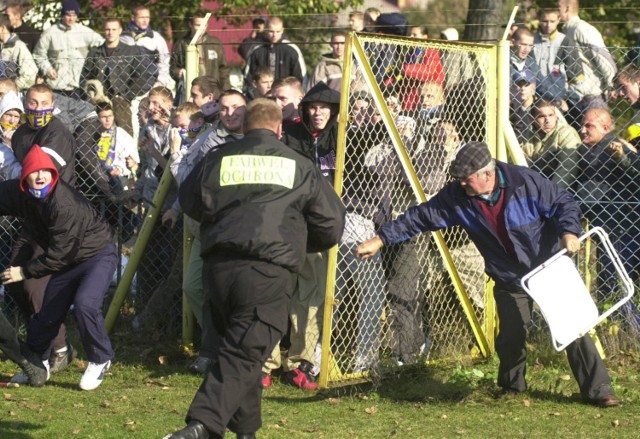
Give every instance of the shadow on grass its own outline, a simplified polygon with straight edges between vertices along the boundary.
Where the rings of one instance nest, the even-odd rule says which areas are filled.
[[[0,420],[0,437],[4,438],[19,439],[30,439],[38,437],[36,431],[43,428],[43,426],[35,424],[20,421]],[[23,430],[30,430],[34,432],[32,433],[27,432]]]

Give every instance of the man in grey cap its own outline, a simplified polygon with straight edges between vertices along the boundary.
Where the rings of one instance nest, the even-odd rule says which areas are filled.
[[[438,230],[458,225],[467,232],[485,260],[485,272],[495,281],[494,294],[500,322],[496,348],[500,361],[498,375],[499,397],[526,391],[526,336],[532,308],[532,300],[520,286],[520,278],[562,248],[571,254],[579,250],[578,236],[581,232],[579,205],[568,192],[535,171],[527,168],[494,161],[486,143],[473,142],[460,147],[448,171],[455,180],[448,184],[427,202],[410,208],[397,219],[383,225],[375,237],[360,244],[356,249],[356,256],[366,259],[376,254],[382,247],[405,241],[421,232]],[[610,376],[590,337],[586,334],[567,347],[567,356],[584,400],[600,407],[612,407],[620,403],[612,391]]]

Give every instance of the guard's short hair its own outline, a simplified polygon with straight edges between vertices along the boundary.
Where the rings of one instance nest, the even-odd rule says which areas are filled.
[[[275,132],[282,122],[282,111],[274,101],[264,98],[257,98],[250,102],[247,106],[243,126],[245,133],[253,129],[268,129]]]
[[[263,65],[263,66],[258,67],[255,71],[251,76],[251,79],[257,82],[261,79],[265,77],[269,77],[273,78],[275,77],[274,72],[269,68],[271,67],[267,66]]]

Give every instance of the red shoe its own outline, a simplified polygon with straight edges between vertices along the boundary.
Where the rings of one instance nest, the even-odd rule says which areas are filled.
[[[264,388],[268,388],[272,385],[271,374],[269,373],[262,373],[262,379],[261,377],[262,387]]]
[[[299,388],[305,390],[314,390],[318,389],[318,384],[315,383],[311,377],[310,373],[312,366],[309,362],[303,361],[298,368],[287,372],[283,375],[283,380],[285,384],[291,385]]]

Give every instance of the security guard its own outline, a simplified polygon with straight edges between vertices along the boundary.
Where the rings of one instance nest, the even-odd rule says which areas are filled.
[[[228,427],[239,438],[253,438],[261,425],[261,366],[286,330],[290,296],[293,288],[292,274],[301,270],[306,252],[323,251],[338,243],[344,226],[345,208],[330,185],[311,161],[289,148],[278,140],[282,133],[281,111],[273,101],[257,98],[248,105],[244,124],[245,137],[207,155],[187,178],[180,187],[180,202],[185,213],[201,222],[201,248],[205,297],[203,316],[211,318],[222,339],[217,363],[210,370],[195,396],[186,418],[188,426],[169,437],[176,439],[221,438]]]

